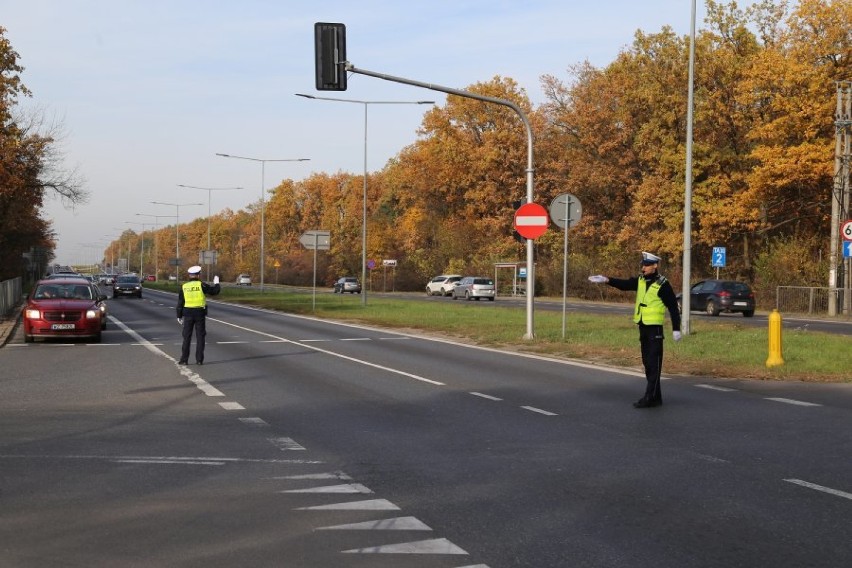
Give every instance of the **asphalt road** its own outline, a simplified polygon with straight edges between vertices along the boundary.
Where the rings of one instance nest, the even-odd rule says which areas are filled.
[[[666,379],[663,408],[636,410],[630,405],[644,390],[644,379],[630,372],[488,350],[385,331],[214,303],[208,321],[208,347],[204,366],[178,367],[179,329],[174,317],[174,295],[146,290],[144,299],[110,300],[111,321],[101,344],[25,343],[18,332],[0,351],[0,551],[3,566],[49,566],[526,567],[848,566],[852,551],[848,530],[852,509],[852,387],[848,385],[792,384],[738,380]]]

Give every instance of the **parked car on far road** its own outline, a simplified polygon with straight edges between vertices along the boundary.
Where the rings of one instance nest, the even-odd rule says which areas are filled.
[[[467,300],[476,299],[477,301],[481,298],[486,298],[490,301],[494,301],[496,294],[494,281],[492,278],[477,276],[478,277],[468,276],[462,278],[452,290],[451,294],[453,299],[463,298]]]
[[[741,282],[722,280],[705,280],[695,284],[690,288],[689,311],[703,311],[712,316],[717,316],[722,312],[740,312],[745,317],[753,317],[755,309],[755,299],[754,294],[749,285]],[[682,293],[677,295],[679,308],[683,311]]]
[[[448,274],[450,275],[440,275],[433,278],[426,284],[426,294],[430,296],[436,295],[447,296],[451,295],[453,287],[462,279],[462,275]]]
[[[236,279],[236,283],[239,287],[241,285],[252,286],[252,281],[250,275],[245,273],[243,273],[238,275]]]
[[[341,293],[349,292],[353,294],[356,293],[361,293],[361,285],[356,277],[342,277],[335,282],[333,286],[333,293]]]

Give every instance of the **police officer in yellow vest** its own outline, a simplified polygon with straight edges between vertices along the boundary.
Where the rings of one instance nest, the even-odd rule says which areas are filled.
[[[183,339],[181,357],[178,364],[187,364],[189,356],[193,330],[196,336],[196,349],[195,356],[197,364],[202,365],[204,360],[204,355],[206,331],[206,295],[217,295],[220,291],[219,277],[215,275],[212,286],[200,280],[201,266],[195,265],[188,269],[189,280],[182,285],[178,295],[177,312],[178,323],[182,325],[182,335]]]
[[[637,408],[648,408],[662,405],[660,379],[663,355],[663,325],[667,308],[671,317],[674,341],[679,341],[681,337],[680,327],[681,320],[676,297],[672,287],[668,280],[658,273],[659,257],[651,253],[642,252],[641,275],[626,279],[611,278],[601,275],[590,276],[589,280],[594,283],[606,283],[620,290],[637,292],[633,320],[639,327],[641,351],[647,384],[644,396],[633,404]]]

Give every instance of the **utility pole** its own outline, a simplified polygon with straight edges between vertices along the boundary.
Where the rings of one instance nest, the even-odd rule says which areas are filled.
[[[849,315],[852,302],[850,295],[852,280],[850,273],[850,259],[842,260],[839,254],[840,240],[840,224],[849,219],[850,209],[850,163],[852,151],[852,81],[841,81],[837,84],[837,102],[835,118],[836,139],[834,180],[831,199],[831,217],[829,259],[829,281],[828,316],[837,316],[839,308]],[[843,306],[838,306],[839,293],[838,292],[839,276],[842,276]]]

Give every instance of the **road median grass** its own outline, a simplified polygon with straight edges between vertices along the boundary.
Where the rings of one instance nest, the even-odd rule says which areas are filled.
[[[642,368],[636,327],[628,316],[569,312],[566,321],[566,334],[562,338],[562,313],[537,310],[535,314],[535,339],[526,341],[526,311],[522,308],[472,302],[423,302],[372,295],[364,308],[360,295],[334,295],[324,289],[315,294],[267,289],[261,294],[259,290],[224,287],[219,300],[255,305],[286,312],[437,335],[460,342],[636,369]],[[680,342],[673,342],[667,321],[664,366],[664,374],[771,380],[795,380],[813,382],[852,382],[852,339],[846,336],[796,329],[783,331],[783,365],[769,369],[765,365],[768,353],[768,329],[724,321],[691,318],[692,333]]]

